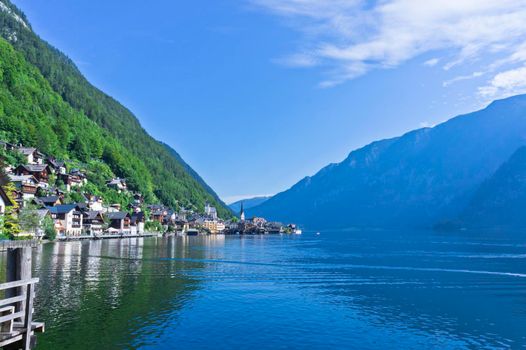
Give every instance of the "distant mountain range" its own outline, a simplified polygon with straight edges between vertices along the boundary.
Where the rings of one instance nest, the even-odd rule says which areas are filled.
[[[435,127],[419,129],[395,138],[378,141],[352,152],[343,162],[327,166],[311,177],[306,177],[291,188],[248,210],[249,215],[263,216],[273,220],[298,223],[309,228],[392,227],[411,227],[418,228],[431,227],[441,222],[455,222],[461,227],[525,226],[526,195],[525,172],[526,118],[526,95],[520,95],[492,103],[483,110],[456,117]]]
[[[233,203],[229,204],[229,208],[236,214],[238,214],[239,213],[241,208],[242,203],[245,210],[255,207],[263,203],[271,197],[267,196],[260,196],[258,197],[249,198],[237,201]]]

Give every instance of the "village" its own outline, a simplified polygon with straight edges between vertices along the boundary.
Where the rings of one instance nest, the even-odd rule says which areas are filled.
[[[207,203],[203,212],[183,208],[175,209],[159,204],[146,204],[141,193],[129,191],[126,179],[116,177],[107,179],[106,186],[120,193],[127,193],[134,198],[125,208],[116,203],[105,203],[103,198],[83,190],[88,183],[87,175],[79,168],[68,168],[65,162],[44,154],[37,149],[0,141],[0,148],[5,152],[10,152],[22,157],[23,163],[15,167],[7,165],[5,171],[11,186],[8,191],[0,186],[0,215],[10,212],[20,219],[21,231],[14,234],[16,239],[49,239],[53,240],[94,239],[160,235],[248,234],[302,233],[293,225],[284,226],[280,223],[269,222],[263,218],[246,219],[242,206],[239,216],[226,220],[219,218],[215,207]],[[73,202],[71,194],[74,190],[77,200]],[[58,181],[62,186],[55,186]],[[50,177],[55,180],[51,184]]]

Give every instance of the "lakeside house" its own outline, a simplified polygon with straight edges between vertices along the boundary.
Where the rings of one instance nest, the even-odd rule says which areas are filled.
[[[111,234],[131,234],[131,217],[129,213],[120,211],[115,212],[109,212],[106,216],[109,221],[109,225],[108,232]]]
[[[81,212],[76,204],[67,204],[63,205],[60,205],[53,207],[48,208],[55,223],[55,228],[57,235],[62,236],[79,236],[82,234],[83,222],[83,216]]]
[[[19,204],[23,204],[23,201],[33,199],[37,191],[39,183],[35,177],[31,175],[19,175],[9,174],[8,176],[10,181],[15,185],[17,191],[16,194],[17,200]]]
[[[101,211],[93,211],[89,210],[83,212],[83,235],[97,236],[102,234],[105,224],[103,215]]]
[[[225,230],[226,227],[224,222],[216,219],[215,219],[208,218],[203,221],[202,226],[202,227],[206,229],[212,233],[220,233]]]
[[[161,206],[160,208],[152,208],[151,215],[151,221],[157,221],[162,224],[163,224],[165,216],[169,213],[168,212],[165,208]],[[150,207],[154,207],[156,206],[152,206]]]
[[[145,224],[145,217],[144,213],[139,209],[141,208],[136,208],[134,213],[131,215],[130,220],[130,230],[131,234],[141,235],[144,234]]]

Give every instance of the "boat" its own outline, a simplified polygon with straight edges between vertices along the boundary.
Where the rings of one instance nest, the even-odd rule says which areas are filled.
[[[195,229],[189,229],[186,231],[186,235],[189,236],[198,236],[199,234],[199,230]]]
[[[297,235],[301,235],[302,234],[302,230],[298,228],[294,229],[292,233]]]

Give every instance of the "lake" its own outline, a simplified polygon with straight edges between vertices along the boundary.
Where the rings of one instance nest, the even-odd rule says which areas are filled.
[[[198,237],[182,237],[89,241],[45,244],[33,251],[34,275],[40,277],[36,305],[37,320],[46,322],[46,333],[38,336],[39,349],[348,349],[473,349],[526,348],[526,234],[503,234],[378,231],[304,233],[300,236]]]

